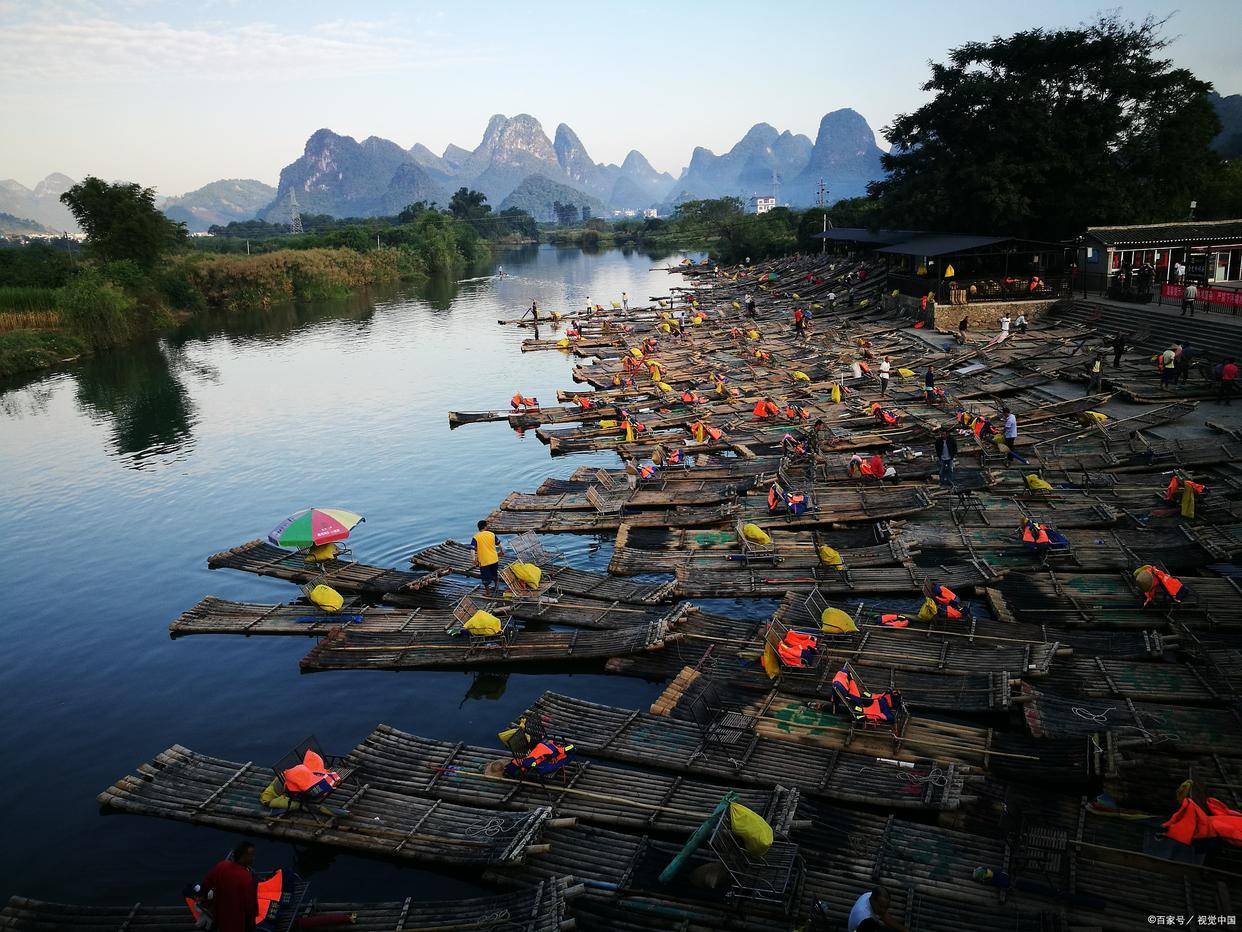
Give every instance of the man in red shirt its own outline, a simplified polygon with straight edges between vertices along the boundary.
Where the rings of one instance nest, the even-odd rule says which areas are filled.
[[[1229,406],[1238,374],[1238,368],[1233,357],[1228,357],[1221,370],[1221,380],[1217,402]]]
[[[216,864],[203,881],[201,892],[201,901],[212,914],[217,932],[251,932],[255,929],[258,906],[257,882],[252,871],[252,866],[255,860],[255,846],[249,842],[241,842],[234,848],[229,857]]]

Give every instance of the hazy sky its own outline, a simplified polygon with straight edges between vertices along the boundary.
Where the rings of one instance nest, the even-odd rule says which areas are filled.
[[[134,180],[176,195],[218,178],[253,177],[274,185],[280,169],[301,154],[306,137],[322,126],[360,139],[376,134],[408,147],[420,141],[439,153],[449,141],[473,149],[490,114],[530,112],[551,136],[560,121],[575,128],[595,161],[618,161],[638,147],[657,168],[678,173],[697,144],[722,153],[759,120],[814,137],[821,115],[838,107],[854,107],[878,130],[895,114],[919,105],[928,62],[953,45],[1038,25],[1074,25],[1097,8],[1074,0],[954,0],[950,2],[676,2],[413,2],[298,0],[0,0],[0,174],[30,186],[50,172]],[[1168,54],[1228,94],[1242,91],[1242,1],[1183,0],[1167,31],[1178,38]],[[1172,5],[1105,3],[1134,18],[1174,12]]]

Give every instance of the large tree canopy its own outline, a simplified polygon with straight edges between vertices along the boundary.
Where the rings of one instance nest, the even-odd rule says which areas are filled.
[[[1109,15],[1076,29],[1053,31],[1037,29],[950,49],[947,63],[932,63],[932,77],[923,87],[934,96],[913,113],[899,115],[885,131],[893,150],[882,158],[890,177],[871,187],[882,198],[886,223],[898,227],[1005,233],[1050,239],[1071,236],[1091,224],[1135,222],[1181,216],[1220,161],[1208,147],[1220,126],[1206,95],[1212,86],[1161,58],[1163,23],[1149,19],[1137,25]]]
[[[61,195],[60,200],[67,205],[86,235],[88,248],[99,259],[106,262],[129,260],[143,268],[151,268],[166,249],[184,240],[185,226],[170,220],[155,207],[155,190],[132,183],[111,184],[93,176],[89,176]]]

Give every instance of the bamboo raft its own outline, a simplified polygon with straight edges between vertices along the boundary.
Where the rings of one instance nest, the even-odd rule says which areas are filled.
[[[382,903],[339,903],[314,900],[279,905],[277,916],[280,928],[295,928],[297,920],[335,915],[353,915],[349,928],[358,932],[444,932],[448,929],[488,929],[500,927],[527,932],[560,932],[573,926],[568,902],[583,891],[568,878],[547,879],[501,894],[444,901],[422,901],[412,898]],[[175,906],[150,906],[140,902],[123,906],[88,906],[48,902],[13,896],[0,912],[0,929],[15,932],[193,932],[197,927],[184,902]]]
[[[826,649],[827,660],[814,671],[782,668],[775,678],[770,678],[756,662],[744,666],[718,662],[684,666],[673,678],[667,690],[650,708],[654,715],[673,711],[677,699],[702,676],[708,677],[713,689],[725,707],[742,707],[756,702],[769,703],[782,698],[822,700],[831,701],[833,694],[831,679],[844,663]],[[1000,713],[1012,707],[1015,690],[1020,681],[1006,673],[969,673],[951,674],[911,671],[864,662],[849,661],[870,690],[896,690],[901,692],[905,703],[912,708],[974,715]]]
[[[258,539],[208,557],[208,567],[212,569],[227,568],[291,581],[296,583],[321,582],[343,593],[377,595],[400,592],[411,592],[433,584],[444,574],[440,572],[420,574],[336,559],[309,564],[301,553],[287,550]]]
[[[593,703],[549,692],[544,694],[528,713],[551,722],[555,729],[570,736],[576,747],[592,757],[702,776],[748,785],[797,787],[805,794],[823,796],[844,802],[878,804],[899,808],[954,809],[963,802],[963,768],[949,767],[944,785],[918,780],[930,773],[930,765],[908,769],[878,761],[868,755],[794,744],[757,735],[737,752],[710,745],[694,723]],[[859,767],[869,774],[864,786],[858,782]]]
[[[673,581],[655,582],[637,582],[574,568],[559,563],[541,564],[542,573],[560,590],[566,593],[635,604],[655,604],[668,601],[673,598],[675,586]],[[478,576],[478,568],[473,565],[473,552],[468,546],[452,540],[417,551],[410,558],[412,564],[425,569],[447,571]]]
[[[1026,684],[1022,691],[1030,698],[1023,708],[1023,716],[1032,735],[1038,738],[1111,733],[1119,746],[1143,746],[1164,753],[1191,754],[1218,754],[1225,757],[1242,757],[1242,723],[1236,714],[1222,714],[1220,707],[1204,708],[1135,701],[1129,698],[1111,699],[1065,698],[1044,692]]]
[[[498,534],[545,533],[577,533],[596,534],[602,531],[615,531],[623,521],[640,526],[669,527],[708,527],[732,520],[736,512],[734,505],[715,507],[679,507],[641,512],[637,511],[622,513],[577,512],[507,511],[498,509],[487,516],[488,529]]]
[[[545,806],[515,814],[407,796],[375,787],[354,775],[331,796],[332,804],[348,814],[338,815],[266,809],[258,799],[273,778],[272,769],[249,762],[240,764],[211,757],[175,745],[138,769],[138,774],[123,777],[97,797],[101,807],[300,843],[309,843],[423,863],[477,865],[516,863],[541,852],[540,836],[546,824],[555,824]]]
[[[921,569],[911,565],[854,568],[848,565],[841,569],[817,565],[810,567],[786,567],[780,564],[774,566],[737,561],[709,568],[694,564],[677,566],[676,571],[678,593],[684,597],[781,597],[788,591],[818,590],[828,597],[838,598],[860,594],[919,592],[926,582],[933,579],[957,591],[987,585],[1004,575],[981,562],[928,569]]]
[[[688,836],[706,819],[727,788],[712,783],[578,758],[567,765],[567,780],[542,784],[514,779],[493,772],[495,762],[508,759],[502,751],[422,738],[381,724],[350,753],[349,760],[364,769],[370,781],[394,792],[431,797],[480,808],[526,810],[547,806],[555,817],[576,818],[579,823],[680,837]],[[732,788],[741,803],[764,816],[779,834],[793,829],[800,795],[796,789],[740,786]]]
[[[623,523],[618,530],[608,569],[610,574],[622,576],[661,573],[674,574],[679,566],[688,565],[709,569],[724,566],[743,558],[735,529],[695,529],[639,528]],[[913,550],[898,536],[878,540],[876,530],[820,530],[813,531],[792,531],[773,534],[773,562],[784,567],[820,566],[817,546],[826,545],[838,550],[847,566],[879,566],[903,563],[912,556]]]
[[[673,630],[687,607],[683,604],[669,610],[663,617],[653,618],[646,623],[601,630],[579,629],[567,631],[522,629],[508,639],[474,642],[469,634],[450,635],[445,630],[402,633],[375,633],[339,628],[323,637],[300,662],[301,672],[355,669],[410,670],[432,668],[479,668],[537,663],[563,663],[619,656],[663,648],[678,636]]]

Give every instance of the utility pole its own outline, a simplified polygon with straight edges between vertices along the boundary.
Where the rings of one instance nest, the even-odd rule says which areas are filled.
[[[773,196],[776,206],[779,206],[779,194],[780,180],[779,176],[773,168],[772,174]]]
[[[822,212],[822,232],[826,234],[828,227],[828,220],[826,210],[826,202],[828,191],[823,178],[820,177],[817,187],[817,198],[816,202],[818,207]],[[821,254],[826,253],[826,236],[821,241]]]
[[[291,221],[291,232],[294,234],[301,234],[304,232],[295,191],[292,187],[289,193],[289,205]]]

